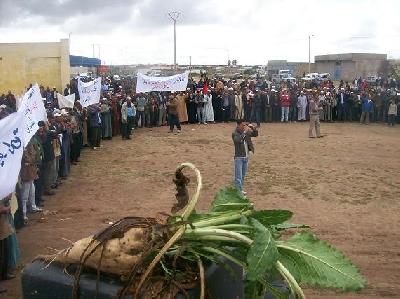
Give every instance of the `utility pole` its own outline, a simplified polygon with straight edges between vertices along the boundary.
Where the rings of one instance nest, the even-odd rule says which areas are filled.
[[[169,12],[168,15],[171,19],[173,21],[174,29],[174,70],[178,69],[177,68],[176,57],[176,23],[178,18],[179,18],[181,14],[180,12],[172,11],[174,12]]]
[[[92,48],[93,52],[92,57],[95,58],[95,44],[92,44]]]
[[[192,60],[192,56],[189,56],[189,72],[191,72]]]
[[[308,73],[311,73],[311,37],[314,37],[314,35],[309,35],[308,38],[308,42],[309,46],[308,48],[309,52],[308,50],[309,54],[308,52],[309,56],[309,60]]]
[[[100,48],[100,44],[96,45],[98,46],[98,57],[100,60],[100,65],[101,63],[101,57],[100,52],[101,52]]]

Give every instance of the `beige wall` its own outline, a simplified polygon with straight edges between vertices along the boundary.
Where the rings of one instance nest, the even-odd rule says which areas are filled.
[[[368,76],[383,75],[385,60],[357,60],[355,61],[347,60],[345,61],[341,61],[340,70],[341,68],[341,79],[347,81],[352,81],[356,78],[360,77],[365,78]],[[335,76],[336,65],[336,61],[318,61],[315,63],[316,67],[316,72],[321,73],[330,73],[333,80]]]
[[[0,44],[0,93],[6,93],[9,89],[15,94],[22,94],[24,90],[28,87],[30,83],[37,83],[46,87],[55,87],[61,92],[70,79],[69,39],[63,39],[59,42],[39,43],[8,43]]]

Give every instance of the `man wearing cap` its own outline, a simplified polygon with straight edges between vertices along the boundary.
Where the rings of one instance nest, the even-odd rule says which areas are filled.
[[[322,137],[320,134],[320,123],[319,119],[320,111],[324,110],[323,109],[322,107],[319,107],[318,102],[318,97],[316,96],[311,96],[310,98],[309,105],[310,123],[309,134],[309,138],[318,138]],[[314,133],[315,130],[315,135]]]
[[[247,172],[249,158],[250,152],[254,152],[254,147],[252,142],[251,137],[257,137],[258,133],[257,129],[251,125],[245,125],[242,120],[238,120],[237,125],[235,130],[232,134],[232,139],[234,143],[235,150],[234,163],[235,169],[234,184],[238,190],[242,192],[245,196],[246,193],[243,189],[244,180]]]
[[[283,90],[280,97],[281,109],[282,110],[281,115],[281,122],[288,122],[289,109],[290,105],[290,98],[287,89],[283,89]]]

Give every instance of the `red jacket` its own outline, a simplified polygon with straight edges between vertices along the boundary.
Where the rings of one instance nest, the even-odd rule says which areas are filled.
[[[281,107],[290,107],[290,99],[289,94],[281,94],[280,99]]]

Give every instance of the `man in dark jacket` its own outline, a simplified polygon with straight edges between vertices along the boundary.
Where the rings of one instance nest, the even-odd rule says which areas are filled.
[[[100,147],[101,137],[101,126],[100,109],[99,105],[92,105],[87,108],[89,119],[90,142],[92,149],[96,149]]]
[[[41,141],[42,146],[43,150],[43,158],[41,167],[39,173],[40,176],[43,176],[43,183],[44,195],[51,196],[55,194],[51,187],[56,170],[55,167],[55,157],[53,145],[53,140],[59,137],[56,131],[48,129],[43,121],[39,121],[38,126],[39,126],[38,135]]]
[[[246,125],[242,120],[238,120],[236,129],[232,134],[232,139],[234,143],[235,151],[234,161],[235,169],[234,183],[237,189],[241,191],[245,196],[246,192],[243,191],[243,185],[248,166],[248,161],[250,152],[254,152],[254,147],[252,142],[251,137],[258,137],[258,130],[251,125]]]

